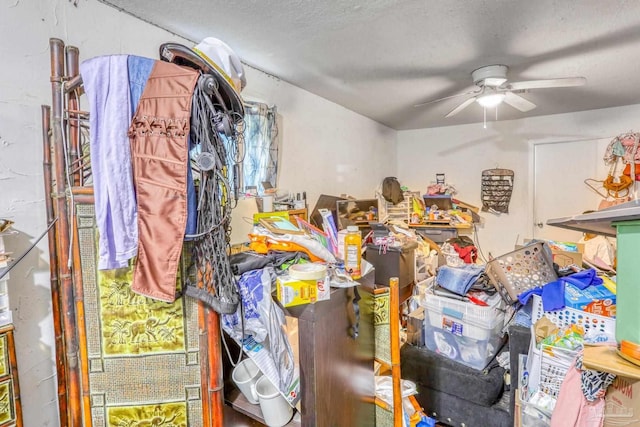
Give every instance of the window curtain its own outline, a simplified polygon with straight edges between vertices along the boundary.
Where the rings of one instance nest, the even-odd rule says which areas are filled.
[[[278,145],[277,110],[275,106],[271,106],[261,103],[246,102],[245,107],[245,116],[244,143],[245,153],[242,167],[243,181],[243,186],[246,192],[249,187],[254,186],[259,192],[262,187],[262,182],[269,181],[273,187],[277,187]]]

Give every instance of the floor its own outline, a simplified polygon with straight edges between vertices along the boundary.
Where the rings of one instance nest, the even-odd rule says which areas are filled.
[[[238,412],[228,405],[224,405],[224,423],[225,427],[264,427],[264,425],[257,421],[250,418],[239,412]]]

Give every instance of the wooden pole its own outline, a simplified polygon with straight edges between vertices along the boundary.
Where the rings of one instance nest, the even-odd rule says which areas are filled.
[[[52,132],[51,137],[55,170],[55,190],[52,194],[54,201],[55,213],[58,219],[56,223],[57,247],[60,295],[60,303],[62,314],[63,331],[66,347],[65,361],[67,378],[66,382],[68,403],[67,415],[70,427],[78,427],[82,425],[82,416],[80,404],[80,389],[78,355],[78,344],[75,320],[75,310],[73,298],[73,286],[69,262],[70,228],[66,191],[67,179],[65,168],[67,160],[63,149],[62,134],[63,95],[61,91],[63,86],[64,54],[64,43],[61,39],[50,38],[51,64],[52,108],[51,124]]]
[[[50,282],[52,302],[52,312],[55,342],[56,371],[57,375],[58,393],[59,421],[61,427],[67,427],[67,406],[66,383],[66,372],[64,360],[65,349],[62,331],[60,304],[57,255],[56,248],[56,228],[54,227],[48,232],[48,240],[50,271]],[[51,135],[50,118],[50,107],[42,105],[42,114],[43,154],[43,171],[45,194],[45,200],[47,219],[47,224],[51,224],[55,219],[53,201],[52,197],[53,191],[51,152],[50,135]]]
[[[223,384],[222,351],[221,344],[220,323],[219,314],[208,308],[206,309],[207,317],[208,356],[209,372],[209,390],[211,406],[212,422],[212,427],[223,427],[223,410],[224,400],[223,395],[224,391]]]
[[[212,422],[211,419],[209,395],[208,389],[209,385],[208,379],[209,377],[209,362],[207,345],[208,347],[206,316],[206,308],[203,303],[199,301],[197,310],[198,316],[199,344],[200,358],[201,362],[200,366],[201,374],[201,390],[203,410],[203,426],[210,426]]]
[[[391,277],[389,282],[390,288],[390,302],[389,306],[390,314],[390,318],[389,322],[390,326],[391,356],[392,383],[393,395],[393,403],[394,427],[403,427],[403,416],[401,383],[400,344],[399,327],[400,323],[399,314],[399,281],[398,277]]]
[[[73,227],[73,282],[76,316],[76,327],[79,335],[78,339],[79,350],[80,366],[89,367],[85,314],[84,305],[84,295],[81,260],[79,236],[77,229],[77,219],[75,207],[73,205],[71,226]],[[80,369],[81,390],[83,413],[87,415],[91,414],[91,398],[89,384],[89,369]],[[92,416],[85,416],[83,427],[92,427]]]
[[[11,425],[17,427],[23,427],[22,408],[20,394],[19,377],[17,365],[17,361],[15,351],[8,351],[8,358],[12,373],[15,401],[14,403],[16,412],[15,415],[16,423]],[[0,332],[6,332],[7,342],[7,347],[15,349],[14,335],[13,334],[14,329],[13,325],[9,325],[2,328]]]

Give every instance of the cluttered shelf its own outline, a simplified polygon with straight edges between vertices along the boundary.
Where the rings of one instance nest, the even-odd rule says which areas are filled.
[[[446,229],[458,229],[456,230],[465,229],[471,229],[473,225],[469,224],[451,224],[447,221],[448,222],[436,223],[409,224],[409,228],[419,229],[423,228]]]

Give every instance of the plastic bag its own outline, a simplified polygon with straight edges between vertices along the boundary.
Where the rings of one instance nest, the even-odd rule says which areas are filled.
[[[254,270],[244,273],[238,281],[242,302],[235,314],[223,315],[221,319],[223,328],[233,339],[241,345],[244,351],[279,390],[292,406],[299,400],[299,369],[295,362],[292,348],[287,335],[285,315],[281,308],[273,302],[271,295],[272,280],[275,276],[274,268],[268,267],[261,270]]]

